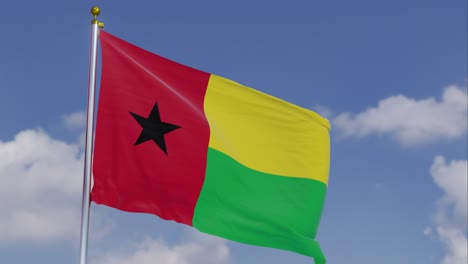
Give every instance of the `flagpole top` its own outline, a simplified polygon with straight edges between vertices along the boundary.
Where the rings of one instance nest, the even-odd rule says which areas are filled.
[[[96,18],[100,13],[100,8],[97,6],[93,6],[91,9],[91,14]]]
[[[91,24],[97,24],[98,26],[98,27],[102,28],[104,27],[104,23],[101,22],[97,20],[97,17],[100,13],[100,8],[97,6],[93,6],[90,11],[94,18],[93,19],[91,22]]]

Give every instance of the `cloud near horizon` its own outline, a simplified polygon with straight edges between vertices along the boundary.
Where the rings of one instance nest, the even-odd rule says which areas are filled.
[[[437,186],[442,189],[443,194],[437,203],[435,212],[433,217],[434,219],[435,230],[440,241],[445,245],[446,254],[441,264],[464,264],[468,263],[468,249],[467,226],[468,219],[467,215],[468,205],[468,160],[462,160],[447,162],[443,156],[436,156],[430,170],[432,177]],[[425,229],[424,234],[432,236],[432,232]]]
[[[453,139],[458,138],[466,134],[467,130],[467,113],[468,107],[467,88],[453,85],[445,88],[441,100],[437,100],[433,98],[428,98],[419,100],[400,95],[392,96],[378,102],[378,106],[369,108],[365,111],[355,114],[346,112],[340,114],[332,120],[333,127],[337,129],[342,136],[349,137],[362,137],[377,134],[389,135],[394,137],[401,143],[405,145],[412,145],[435,141],[442,139]]]
[[[81,111],[77,112],[76,112],[69,114],[63,116],[63,121],[66,127],[70,128],[71,129],[82,129],[85,127],[86,123],[86,113]]]
[[[151,264],[155,263],[174,264],[228,264],[230,252],[226,240],[194,231],[191,231],[191,235],[186,241],[174,246],[168,246],[163,240],[156,240],[147,237],[139,243],[127,246],[131,248],[131,252],[122,253],[122,251],[118,250],[106,253],[93,259],[92,264]]]
[[[9,242],[38,242],[76,239],[80,228],[80,214],[83,165],[83,154],[77,144],[63,142],[52,138],[39,128],[35,130],[25,130],[18,133],[13,140],[5,142],[0,141],[0,195],[0,210],[2,214],[0,221],[0,243]]]
[[[4,202],[0,203],[0,210],[3,214],[0,218],[0,243],[51,243],[61,241],[78,241],[79,237],[84,161],[84,128],[86,118],[84,112],[76,112],[63,116],[61,126],[82,131],[80,135],[75,142],[67,142],[53,138],[45,131],[41,129],[28,129],[18,132],[11,141],[0,141],[0,199]],[[92,238],[100,238],[112,228],[113,224],[105,219],[100,215],[95,213],[90,223],[94,229],[100,230],[91,234]]]

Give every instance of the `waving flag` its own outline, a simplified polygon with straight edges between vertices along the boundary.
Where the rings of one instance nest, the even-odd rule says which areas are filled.
[[[326,194],[329,169],[329,122],[318,114],[224,78],[182,65],[146,51],[101,30],[100,35],[103,64],[98,109],[93,169],[94,184],[91,196],[94,202],[126,211],[155,214],[161,218],[192,226],[203,232],[243,243],[287,250],[314,257],[316,263],[325,263],[325,258],[315,237],[319,224]]]

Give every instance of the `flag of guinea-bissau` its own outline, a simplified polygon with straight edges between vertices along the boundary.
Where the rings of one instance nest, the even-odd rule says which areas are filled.
[[[318,114],[224,78],[182,65],[146,51],[101,30],[102,72],[98,109],[93,168],[94,185],[92,191],[92,201],[126,211],[147,213],[195,227],[199,231],[243,243],[292,251],[313,257],[316,263],[325,263],[325,258],[315,237],[320,220],[326,194],[329,169],[329,122]]]

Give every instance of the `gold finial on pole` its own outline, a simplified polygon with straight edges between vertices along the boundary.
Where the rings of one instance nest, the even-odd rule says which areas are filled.
[[[101,28],[105,27],[104,26],[104,23],[97,20],[97,17],[100,13],[100,8],[97,6],[93,6],[90,11],[94,18],[93,19],[91,22],[91,24],[96,24]]]
[[[91,12],[94,16],[95,20],[96,18],[100,13],[100,8],[97,6],[95,6],[91,8]]]

